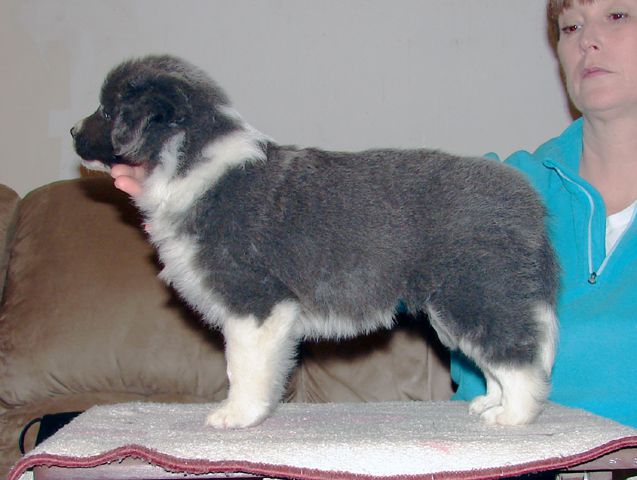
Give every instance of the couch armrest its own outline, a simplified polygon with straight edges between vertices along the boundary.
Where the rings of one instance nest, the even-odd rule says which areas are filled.
[[[19,197],[17,193],[5,185],[0,185],[0,298],[2,298],[6,278],[9,253],[9,249],[13,236],[19,200]]]

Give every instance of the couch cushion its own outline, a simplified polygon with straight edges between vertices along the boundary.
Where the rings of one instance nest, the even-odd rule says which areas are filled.
[[[156,276],[159,268],[142,230],[136,212],[125,195],[116,191],[108,178],[94,178],[54,183],[32,192],[21,203],[6,285],[5,302],[0,318],[0,406],[13,407],[42,401],[54,396],[90,394],[105,392],[126,392],[144,395],[181,394],[216,400],[225,397],[226,381],[222,339],[218,334],[209,332]]]

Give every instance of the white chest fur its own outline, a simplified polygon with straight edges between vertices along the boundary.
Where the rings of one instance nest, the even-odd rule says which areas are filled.
[[[184,174],[177,173],[180,162],[188,160],[182,158],[181,146],[184,140],[184,134],[178,134],[167,143],[159,158],[159,164],[144,182],[142,194],[136,198],[137,205],[145,214],[151,240],[158,250],[160,259],[164,267],[159,277],[172,286],[187,300],[190,305],[201,313],[208,322],[218,325],[231,313],[217,293],[207,284],[204,271],[199,267],[197,259],[198,245],[194,238],[180,228],[185,214],[205,192],[212,188],[227,170],[251,161],[265,161],[265,156],[262,146],[265,137],[254,129],[244,128],[211,143],[201,153],[204,159]]]

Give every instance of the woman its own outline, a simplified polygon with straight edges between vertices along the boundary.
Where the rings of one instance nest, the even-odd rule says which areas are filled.
[[[562,287],[558,308],[561,325],[560,342],[554,370],[552,400],[565,405],[580,407],[630,425],[637,427],[637,264],[637,223],[634,219],[637,196],[637,0],[549,0],[549,16],[558,34],[557,49],[571,100],[583,115],[561,135],[541,146],[535,153],[517,152],[506,161],[525,172],[533,184],[542,194],[550,214],[549,226],[554,244],[562,265]],[[455,355],[452,360],[452,377],[459,386],[455,398],[469,400],[485,392],[483,377],[467,358]],[[143,171],[119,165],[112,170],[116,186],[132,195],[139,194]]]
[[[549,17],[558,34],[557,49],[569,95],[573,104],[583,115],[560,136],[544,144],[535,153],[521,152],[513,154],[506,162],[524,171],[543,196],[550,213],[549,225],[553,242],[562,266],[562,288],[558,306],[560,322],[560,342],[553,374],[552,400],[565,405],[580,407],[627,424],[637,427],[637,223],[634,219],[637,196],[637,0],[549,0]],[[452,361],[452,376],[459,386],[455,398],[470,399],[484,391],[483,379],[468,360],[456,356]]]

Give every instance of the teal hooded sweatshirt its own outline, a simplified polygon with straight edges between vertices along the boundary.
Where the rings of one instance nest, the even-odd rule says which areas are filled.
[[[581,408],[637,428],[637,222],[634,215],[628,228],[611,251],[605,250],[606,211],[601,194],[577,174],[582,150],[583,124],[581,117],[560,135],[544,144],[533,153],[522,151],[512,154],[505,162],[523,171],[541,195],[548,210],[548,229],[561,266],[561,284],[557,309],[560,325],[560,336],[553,373],[550,400],[563,405]],[[451,364],[452,378],[458,386],[454,399],[469,400],[485,392],[485,380],[474,364],[459,352],[453,352]]]

